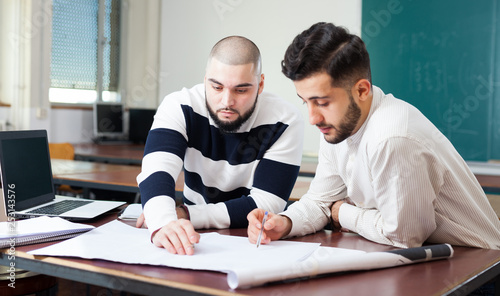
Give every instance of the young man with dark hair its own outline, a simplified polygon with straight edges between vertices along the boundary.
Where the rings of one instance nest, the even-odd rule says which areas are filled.
[[[330,23],[318,23],[297,36],[287,50],[282,65],[282,72],[293,81],[298,95],[308,107],[310,123],[317,126],[323,135],[320,144],[317,171],[308,191],[302,198],[280,214],[270,214],[264,226],[263,244],[280,238],[307,234],[320,230],[331,221],[336,229],[347,229],[375,242],[400,247],[417,247],[426,242],[495,249],[500,249],[500,221],[490,205],[480,185],[462,158],[449,141],[427,118],[414,107],[372,85],[369,56],[362,39]],[[249,240],[255,244],[259,232],[264,211],[257,208],[248,215],[249,225],[248,230]]]

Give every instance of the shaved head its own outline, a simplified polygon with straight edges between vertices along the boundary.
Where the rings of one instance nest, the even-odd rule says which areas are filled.
[[[230,36],[221,40],[215,44],[210,53],[207,65],[208,68],[212,59],[214,58],[223,63],[229,65],[235,65],[254,64],[255,75],[260,75],[262,70],[260,52],[257,46],[247,38],[239,36]]]

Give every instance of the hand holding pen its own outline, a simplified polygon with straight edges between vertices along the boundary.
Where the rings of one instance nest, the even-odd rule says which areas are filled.
[[[259,247],[261,242],[262,236],[264,230],[264,226],[268,216],[268,212],[266,211],[264,215],[264,217],[262,221],[261,227],[258,237],[256,245],[257,249]]]
[[[255,209],[248,214],[247,218],[249,222],[247,232],[250,243],[254,243],[257,244],[257,248],[261,244],[268,244],[273,240],[277,240],[287,235],[290,231],[292,226],[292,222],[288,217],[281,215],[275,214],[271,212],[267,212],[267,217],[266,215],[266,211],[262,209]]]

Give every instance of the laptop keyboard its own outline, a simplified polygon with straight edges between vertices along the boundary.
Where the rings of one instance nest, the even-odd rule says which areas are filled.
[[[59,202],[35,209],[28,212],[26,213],[38,214],[55,215],[59,215],[68,211],[82,206],[92,202],[93,201],[88,201],[68,200],[64,200]]]

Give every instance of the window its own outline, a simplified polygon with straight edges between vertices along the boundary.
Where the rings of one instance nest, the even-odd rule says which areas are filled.
[[[93,103],[97,101],[106,101],[115,102],[120,100],[118,94],[120,31],[120,0],[53,0],[51,66],[49,98],[51,102],[62,103]]]

